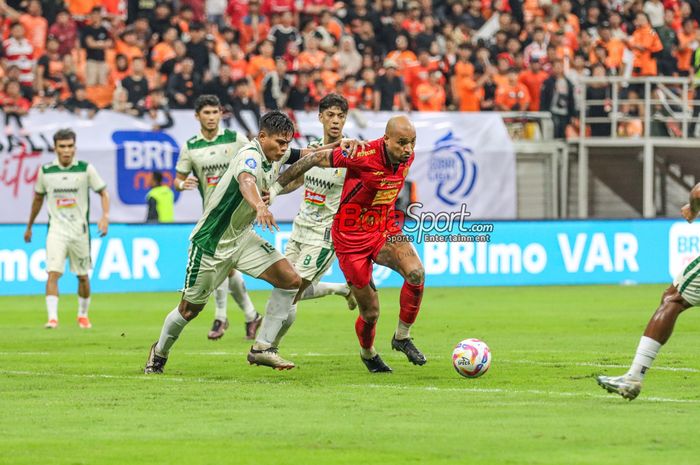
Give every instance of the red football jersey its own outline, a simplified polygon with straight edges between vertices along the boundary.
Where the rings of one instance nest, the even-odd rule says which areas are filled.
[[[347,169],[340,205],[333,224],[332,232],[335,250],[341,253],[372,248],[379,242],[385,240],[387,236],[401,232],[402,222],[396,214],[394,206],[399,193],[403,186],[410,167],[414,159],[415,153],[405,162],[393,166],[385,149],[384,138],[372,141],[361,151],[357,152],[353,158],[347,158],[339,147],[333,153],[333,166]]]

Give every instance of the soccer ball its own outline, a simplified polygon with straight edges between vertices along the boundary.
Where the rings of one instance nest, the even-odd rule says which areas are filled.
[[[478,339],[470,338],[462,341],[455,346],[452,355],[452,360],[455,370],[461,375],[468,378],[476,378],[484,374],[489,369],[491,362],[491,351],[486,343]]]

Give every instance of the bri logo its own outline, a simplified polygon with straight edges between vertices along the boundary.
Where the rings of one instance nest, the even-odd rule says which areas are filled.
[[[467,147],[450,132],[436,142],[432,151],[429,170],[429,179],[436,184],[436,196],[445,204],[453,206],[463,202],[469,195],[475,187],[478,177],[478,167],[473,158],[473,150]]]
[[[161,132],[139,131],[117,131],[112,134],[112,139],[116,146],[117,154],[117,187],[119,198],[124,204],[135,205],[141,205],[146,203],[146,195],[149,190],[153,171],[160,171],[163,175],[163,184],[171,187],[176,176],[175,169],[179,148],[175,140],[167,134]],[[175,190],[175,201],[179,196],[179,192]]]

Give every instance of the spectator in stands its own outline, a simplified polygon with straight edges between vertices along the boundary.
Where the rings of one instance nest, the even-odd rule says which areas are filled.
[[[243,112],[249,112],[252,116],[252,122],[256,125],[260,118],[260,105],[251,98],[251,92],[249,83],[247,79],[241,79],[235,82],[235,92],[232,101],[232,107],[233,115],[237,122],[244,130],[250,139],[255,136],[258,127],[250,127],[243,116]],[[229,120],[224,120],[227,125],[229,125]]]
[[[49,25],[47,19],[42,16],[42,3],[38,0],[30,0],[27,4],[27,13],[21,13],[6,4],[4,0],[0,0],[0,7],[10,21],[16,21],[23,25],[27,39],[31,43],[34,50],[34,58],[43,55],[48,34]]]
[[[33,96],[34,72],[35,62],[33,45],[26,39],[24,26],[18,22],[13,22],[10,27],[10,37],[3,42],[3,66],[5,69],[14,66],[19,70],[19,83],[20,81],[23,96],[31,102]]]
[[[527,89],[531,99],[529,110],[532,111],[540,111],[540,100],[543,83],[544,83],[550,75],[542,70],[541,59],[539,58],[532,57],[530,61],[529,69],[521,72],[518,79]]]
[[[189,33],[190,40],[186,43],[187,52],[187,56],[192,59],[195,70],[203,76],[205,75],[209,68],[210,64],[209,50],[206,43],[206,31],[204,25],[200,23],[195,23],[190,26]]]
[[[277,110],[281,110],[285,108],[288,93],[292,83],[291,79],[286,70],[286,62],[279,58],[276,62],[276,67],[275,71],[268,72],[263,80],[261,89],[262,93],[261,101],[263,105],[263,111]]]
[[[122,87],[118,87],[114,90],[113,95],[112,102],[109,108],[114,111],[117,112],[132,116],[138,116],[140,112],[130,101],[130,97],[128,91]]]
[[[24,127],[22,119],[28,112],[31,106],[30,101],[22,96],[20,82],[16,80],[8,80],[4,85],[3,91],[0,95],[1,109],[5,116],[4,120],[5,124],[5,134],[12,134],[12,128],[11,124],[13,121],[24,135]]]
[[[136,32],[133,28],[129,27],[122,32],[120,39],[116,41],[116,45],[115,49],[116,53],[123,55],[126,57],[129,64],[136,58],[144,58],[143,48],[138,43]]]
[[[45,96],[52,97],[57,96],[61,86],[63,64],[61,56],[59,52],[60,43],[55,37],[49,36],[46,43],[46,51],[44,55],[39,58],[37,62],[35,86],[37,93],[41,98]]]
[[[145,60],[141,57],[135,57],[132,62],[131,70],[131,74],[121,81],[121,85],[125,90],[128,96],[128,101],[139,113],[139,114],[145,111],[145,100],[149,94],[149,83],[145,73]]]
[[[687,76],[692,74],[691,69],[691,57],[694,51],[700,47],[700,43],[698,40],[698,29],[695,20],[688,18],[683,21],[682,30],[677,34],[678,46],[678,52],[677,50],[678,60],[677,66],[681,75]],[[672,11],[670,16],[673,16]]]
[[[268,36],[270,29],[268,18],[260,13],[260,0],[249,0],[248,5],[248,13],[244,16],[240,22],[240,45],[247,54],[254,51],[258,44]]]
[[[204,88],[203,94],[209,94],[217,96],[225,113],[232,113],[232,100],[235,93],[235,83],[231,76],[231,67],[226,63],[222,63],[220,67],[218,75],[206,82]]]
[[[176,27],[179,35],[179,29],[171,23],[172,11],[171,4],[165,1],[159,1],[156,5],[150,20],[149,24],[155,40],[160,41],[164,37],[166,30],[172,27]]]
[[[107,84],[108,69],[105,52],[109,49],[113,47],[113,42],[107,30],[102,24],[103,17],[100,6],[92,9],[89,18],[89,26],[83,29],[82,38],[82,43],[86,51],[85,80],[87,86],[103,85]]]
[[[160,131],[172,127],[174,123],[163,89],[157,88],[152,90],[146,101],[147,112],[142,116],[151,124],[152,131]]]
[[[320,42],[315,33],[307,34],[304,40],[304,51],[299,54],[299,67],[304,70],[309,71],[320,69],[327,55],[326,52],[320,49]],[[339,66],[343,66],[337,59],[336,61]],[[296,41],[289,44],[291,45],[297,45]]]
[[[58,52],[62,55],[68,54],[77,47],[78,32],[77,25],[67,10],[60,10],[57,14],[55,23],[50,26],[48,33],[59,41],[59,47]]]
[[[186,57],[179,64],[179,70],[172,74],[168,80],[167,87],[168,95],[173,109],[193,109],[194,101],[200,92],[201,82],[201,77],[199,73],[194,70],[194,64],[192,58]]]
[[[563,61],[557,58],[552,64],[552,75],[544,82],[541,97],[540,107],[542,111],[547,111],[551,112],[554,129],[554,137],[560,139],[564,138],[566,129],[571,117],[575,115],[574,90],[572,83],[565,77]]]
[[[638,13],[635,19],[635,30],[631,37],[627,41],[627,46],[631,49],[634,54],[634,59],[633,68],[635,76],[653,76],[657,74],[657,62],[653,55],[661,51],[663,47],[657,33],[653,30],[645,13]]]
[[[75,90],[75,94],[63,102],[62,105],[66,110],[79,116],[91,119],[96,115],[98,108],[95,103],[88,99],[85,86],[79,85]]]
[[[408,109],[407,99],[404,84],[402,80],[397,73],[397,65],[394,61],[388,60],[384,62],[384,73],[378,77],[375,85],[374,102],[374,111],[388,111],[397,110],[404,111]]]
[[[286,51],[289,42],[294,42],[301,43],[301,38],[299,32],[293,25],[294,17],[291,11],[285,11],[281,13],[280,22],[272,27],[268,35],[268,39],[274,44],[273,54],[275,58],[279,58],[283,56]]]
[[[528,111],[531,99],[529,92],[526,86],[518,81],[518,72],[516,68],[511,68],[507,74],[507,81],[499,85],[496,91],[495,101],[496,109],[500,111]]]
[[[153,171],[151,179],[151,188],[146,195],[146,198],[148,207],[146,223],[172,223],[174,220],[174,194],[171,188],[163,183],[163,174],[158,171]]]
[[[120,83],[130,75],[131,71],[128,60],[126,56],[121,54],[116,54],[114,62],[114,66],[111,70],[108,79],[110,85],[116,85]]]
[[[285,106],[290,110],[297,111],[307,111],[311,109],[313,102],[309,88],[310,78],[309,73],[302,71],[297,74],[293,87],[290,89],[288,98]]]
[[[435,112],[445,110],[446,94],[443,82],[443,74],[439,71],[434,71],[430,73],[428,81],[422,83],[417,86],[416,95],[416,109],[419,111],[431,111]]]
[[[610,101],[611,97],[611,91],[610,86],[604,83],[594,83],[586,86],[586,99],[599,101],[606,103],[601,103],[589,106],[587,110],[587,117],[607,117],[611,109]],[[609,137],[611,133],[610,129],[611,127],[610,123],[598,122],[590,123],[591,135],[598,137]],[[606,73],[606,69],[601,62],[593,66],[593,77],[600,78],[604,77]]]
[[[656,30],[662,46],[662,50],[656,54],[659,73],[663,75],[678,75],[681,64],[686,65],[682,54],[687,54],[691,51],[685,48],[681,52],[680,45],[680,35],[683,31],[677,35],[674,29],[675,16],[672,10],[668,9],[664,15],[664,20],[661,26],[657,27]],[[693,27],[689,28],[691,32],[691,41],[694,40],[694,31],[693,29],[695,21],[692,21]],[[688,39],[685,35],[683,38]]]
[[[187,56],[187,49],[185,44],[180,40],[176,40],[173,45],[174,56],[168,59],[162,63],[159,70],[161,74],[166,81],[171,76],[179,69],[180,64]]]

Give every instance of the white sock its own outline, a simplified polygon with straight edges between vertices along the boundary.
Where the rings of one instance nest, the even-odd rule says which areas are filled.
[[[372,358],[377,355],[377,352],[373,345],[370,349],[360,348],[361,357],[368,360]]]
[[[47,295],[45,301],[46,299],[46,305],[48,316],[48,320],[58,320],[58,303],[59,297],[54,295]]]
[[[646,336],[642,336],[631,366],[626,375],[627,376],[639,381],[643,380],[646,373],[651,366],[662,345],[662,344]]]
[[[227,309],[228,289],[228,285],[225,279],[220,286],[214,290],[215,308],[215,319],[222,321],[225,321],[227,318]]]
[[[410,329],[412,325],[404,322],[400,319],[399,319],[397,328],[395,334],[395,339],[400,340],[406,339],[410,337]]]
[[[258,315],[252,302],[247,292],[244,280],[242,274],[237,271],[228,279],[228,288],[234,300],[242,311],[243,311],[246,322],[254,321]]]
[[[299,289],[295,289],[289,290],[274,288],[268,301],[266,307],[266,313],[254,345],[255,350],[261,350],[266,349],[272,346],[278,338],[284,335],[291,325],[291,322],[285,327],[290,315],[293,311],[293,301]]]
[[[160,356],[167,357],[172,346],[177,339],[184,328],[189,322],[183,318],[179,312],[178,306],[165,317],[160,337],[156,347],[156,353]]]
[[[78,317],[88,317],[88,311],[91,299],[90,297],[83,298],[83,297],[78,296]]]
[[[290,312],[287,318],[283,323],[275,339],[272,344],[272,347],[278,347],[282,339],[294,322],[296,318],[297,305],[293,304]]]
[[[346,296],[348,295],[350,291],[346,283],[333,283],[319,282],[317,283],[312,283],[307,287],[302,295],[300,300],[307,300],[322,297],[333,294],[337,295]]]

